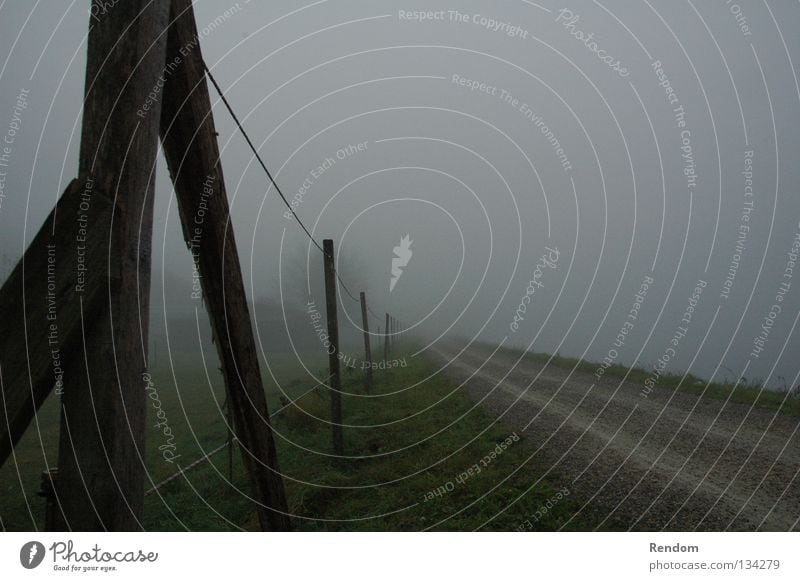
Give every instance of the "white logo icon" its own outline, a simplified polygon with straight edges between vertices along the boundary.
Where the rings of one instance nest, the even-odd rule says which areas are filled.
[[[31,541],[23,545],[20,551],[20,561],[23,567],[27,569],[34,569],[40,565],[45,556],[45,548],[43,544],[37,541]]]
[[[391,278],[389,288],[391,293],[403,273],[403,268],[407,266],[413,254],[411,247],[413,240],[410,239],[410,235],[406,234],[400,241],[399,245],[394,247],[393,250],[395,257],[392,258]]]

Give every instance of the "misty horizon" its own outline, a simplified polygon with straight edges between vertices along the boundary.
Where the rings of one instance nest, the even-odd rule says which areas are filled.
[[[797,106],[800,93],[790,59],[798,54],[797,38],[768,33],[788,7],[743,5],[735,15],[724,2],[669,12],[657,5],[618,6],[579,3],[569,9],[510,1],[489,7],[473,0],[451,8],[401,6],[394,2],[328,3],[292,10],[286,1],[262,7],[243,1],[221,9],[207,1],[195,6],[203,54],[296,213],[318,241],[331,237],[354,292],[366,291],[374,311],[401,313],[410,333],[425,343],[445,334],[544,352],[651,368],[674,346],[665,370],[721,381],[762,381],[772,390],[797,385],[795,322],[800,303],[792,277],[800,227]],[[0,98],[1,118],[9,121],[16,107],[20,122],[4,184],[0,233],[7,264],[15,263],[76,170],[85,63],[87,11],[77,8],[31,12],[19,5],[4,8],[4,29],[25,29],[25,35],[4,34],[0,42],[8,55]],[[211,92],[223,166],[249,301],[325,304],[319,286],[303,293],[303,282],[321,279],[322,259],[278,197],[216,95]],[[162,293],[184,293],[193,275],[163,157],[159,157],[156,179],[152,301],[154,326],[164,320]],[[408,235],[413,253],[392,288],[393,250]],[[545,267],[534,294],[526,294],[546,247],[560,251],[557,267]],[[360,326],[360,308],[339,289],[342,325]],[[682,324],[698,283],[704,283],[689,324]],[[190,290],[183,307],[204,310]],[[637,294],[646,280],[652,280],[644,297]]]

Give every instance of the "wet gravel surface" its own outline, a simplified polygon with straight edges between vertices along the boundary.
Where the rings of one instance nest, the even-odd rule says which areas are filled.
[[[527,358],[518,362],[519,354],[479,346],[470,348],[457,357],[460,346],[450,345],[426,352],[441,366],[449,362],[444,372],[463,385],[466,394],[524,436],[539,474],[546,472],[564,483],[584,503],[581,511],[602,522],[603,527],[639,530],[800,530],[800,419],[763,409],[656,388],[645,399],[641,385],[604,378],[599,380],[592,374],[547,366]]]

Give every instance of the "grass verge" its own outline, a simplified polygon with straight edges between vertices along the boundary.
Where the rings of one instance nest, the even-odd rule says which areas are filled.
[[[436,369],[423,358],[416,358],[406,366],[376,372],[373,388],[366,394],[359,371],[346,375],[343,399],[345,458],[331,457],[331,427],[328,422],[330,401],[326,388],[319,388],[274,419],[281,465],[295,529],[303,531],[536,530],[556,530],[569,521],[579,505],[560,481],[545,479],[534,486],[536,468],[522,436],[513,433],[475,405],[444,376],[427,377]],[[228,466],[225,451],[211,464],[187,475],[187,480],[166,486],[161,499],[150,498],[147,528],[167,530],[185,527],[194,530],[257,529],[252,503],[242,495],[249,490],[237,454],[234,458],[233,483],[242,493],[235,492],[226,482]],[[573,530],[590,530],[593,524],[580,515],[565,528]]]
[[[326,388],[318,388],[274,418],[279,456],[295,528],[302,531],[524,530],[556,530],[569,520],[580,505],[554,476],[535,485],[537,468],[523,439],[476,406],[444,376],[428,377],[436,368],[422,357],[407,360],[408,366],[375,371],[375,382],[369,394],[364,391],[361,371],[344,372],[344,435],[347,459],[331,457],[330,399]],[[218,372],[188,359],[152,372],[160,408],[165,411],[180,461],[166,462],[158,448],[167,438],[157,424],[154,407],[149,406],[146,458],[150,480],[160,481],[226,440],[226,429],[223,417],[224,388]],[[258,530],[249,484],[237,449],[230,457],[227,450],[215,455],[211,460],[146,497],[144,527],[148,530],[192,530],[201,531]],[[43,467],[57,464],[58,400],[52,397],[39,412],[38,420],[15,449],[16,461],[9,461],[0,472],[0,519],[3,530],[31,530],[43,528],[43,500],[36,496]],[[276,357],[271,373],[263,373],[271,411],[308,390],[313,383],[292,357]],[[574,530],[592,529],[591,517],[579,515],[566,528]],[[324,376],[325,358],[309,358],[311,371]]]

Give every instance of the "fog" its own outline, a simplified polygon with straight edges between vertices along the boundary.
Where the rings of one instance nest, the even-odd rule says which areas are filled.
[[[794,270],[800,224],[800,94],[796,71],[800,56],[800,39],[788,23],[789,3],[727,2],[587,2],[467,1],[435,5],[379,1],[261,2],[200,2],[195,6],[204,57],[298,216],[317,240],[334,239],[341,277],[355,295],[364,290],[376,318],[369,323],[375,333],[386,311],[401,319],[422,348],[448,335],[547,352],[651,368],[662,357],[667,372],[688,372],[705,378],[762,380],[773,389],[797,384],[799,281]],[[11,140],[2,169],[0,232],[5,268],[18,259],[77,170],[89,3],[32,3],[16,1],[0,7],[0,133]],[[211,93],[225,176],[246,284],[255,312],[276,326],[282,322],[257,305],[285,305],[290,335],[308,333],[312,323],[304,314],[310,300],[323,309],[322,257],[284,206],[216,95]],[[160,157],[156,190],[152,298],[155,335],[166,320],[202,311],[202,300],[192,296],[192,260],[184,244],[166,165]],[[360,324],[360,306],[340,287],[340,323],[353,329]],[[392,291],[392,261],[404,235],[410,244]],[[431,10],[424,21],[414,18],[418,10]],[[258,324],[262,338],[271,326]]]

